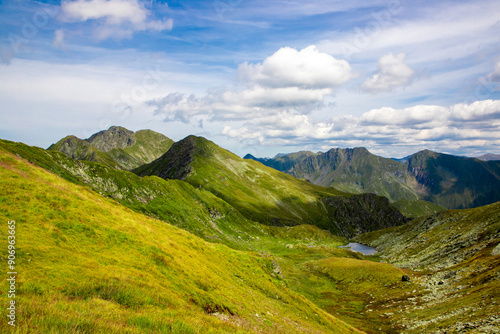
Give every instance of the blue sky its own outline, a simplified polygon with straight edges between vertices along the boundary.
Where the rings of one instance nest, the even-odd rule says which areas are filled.
[[[324,151],[334,147],[366,147],[373,153],[388,157],[402,157],[423,149],[469,156],[500,152],[500,1],[408,1],[404,0],[362,1],[227,0],[197,1],[79,0],[20,1],[9,0],[0,4],[0,138],[46,147],[69,134],[85,138],[112,125],[122,125],[132,130],[153,129],[177,141],[190,134],[201,135],[240,155],[270,156],[301,150]]]

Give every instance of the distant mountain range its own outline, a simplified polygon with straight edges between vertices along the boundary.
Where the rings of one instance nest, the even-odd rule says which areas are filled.
[[[384,196],[396,205],[408,202],[419,200],[430,202],[448,209],[459,209],[476,207],[500,201],[500,161],[485,161],[473,158],[467,158],[438,153],[427,150],[421,151],[399,161],[374,155],[364,148],[344,149],[336,148],[324,153],[301,152],[284,155],[279,155],[274,158],[259,159],[247,154],[246,159],[252,159],[296,177],[307,180],[315,184],[333,187],[343,191],[355,193],[373,193]]]
[[[486,161],[499,161],[500,159],[500,155],[498,154],[486,154],[482,155],[475,158],[481,160]]]

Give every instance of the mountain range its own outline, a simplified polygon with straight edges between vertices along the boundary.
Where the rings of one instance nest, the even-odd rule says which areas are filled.
[[[473,158],[467,158],[438,153],[427,150],[421,151],[399,161],[374,155],[364,148],[344,149],[335,148],[325,153],[302,152],[283,155],[279,155],[274,158],[260,159],[247,154],[246,159],[252,159],[296,177],[307,180],[314,184],[331,187],[344,191],[354,193],[374,193],[386,197],[396,206],[405,211],[404,207],[414,201],[425,201],[435,204],[434,211],[439,206],[449,209],[459,209],[470,208],[489,204],[500,200],[500,161],[485,161]]]
[[[454,181],[453,166],[477,173],[482,170],[468,162],[455,166],[460,161],[428,151],[409,158],[407,164],[370,155],[365,149],[333,150],[328,158],[365,185],[381,186],[384,177],[394,184],[398,179],[401,184],[387,193],[408,195],[393,203],[385,196],[362,191],[349,192],[335,187],[317,185],[304,175],[298,178],[253,160],[243,159],[202,137],[189,136],[177,142],[150,130],[133,132],[121,127],[112,127],[83,140],[70,135],[46,149],[0,139],[0,218],[5,221],[15,220],[19,242],[17,252],[19,311],[17,329],[19,333],[338,333],[406,333],[470,331],[494,333],[500,322],[499,230],[500,219],[498,203],[465,210],[446,210],[407,193],[403,181],[407,175],[422,183],[420,196],[434,187],[469,180],[463,176]],[[290,168],[312,157],[310,174],[325,180],[330,178],[328,171],[318,172],[315,164],[326,166],[329,160],[312,152],[302,152],[289,156],[282,155],[274,163]],[[369,257],[342,247],[352,240],[375,246],[380,252]],[[406,218],[398,209],[398,205],[413,213],[430,211],[416,219]],[[335,179],[342,178],[348,187],[349,177],[334,173]],[[0,332],[11,330],[5,322],[0,322]],[[372,168],[371,174],[363,178],[360,172]],[[449,198],[457,186],[446,188]],[[7,236],[7,224],[2,224],[0,230]],[[406,174],[398,173],[401,165],[406,166]],[[0,302],[9,302],[4,293]]]

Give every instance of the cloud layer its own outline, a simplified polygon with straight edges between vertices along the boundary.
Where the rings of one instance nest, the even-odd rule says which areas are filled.
[[[285,112],[275,116],[256,119],[246,122],[241,128],[224,127],[223,134],[232,138],[251,143],[266,143],[270,145],[287,145],[307,147],[313,143],[328,147],[336,146],[351,147],[360,145],[379,150],[383,147],[392,146],[396,147],[401,146],[409,147],[411,152],[419,148],[445,147],[449,149],[464,149],[488,145],[494,146],[500,144],[500,100],[485,100],[467,104],[458,104],[447,107],[432,105],[418,105],[404,109],[384,108],[370,110],[359,117],[349,116],[336,117],[327,121],[315,121],[304,115],[293,115]]]

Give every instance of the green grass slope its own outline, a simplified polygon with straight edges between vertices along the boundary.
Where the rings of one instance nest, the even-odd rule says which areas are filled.
[[[86,188],[68,182],[0,148],[0,213],[2,241],[2,258],[7,258],[7,221],[16,220],[16,269],[19,273],[16,283],[16,333],[283,333],[353,333],[358,331],[324,312],[306,299],[288,289],[282,279],[274,274],[272,257],[255,253],[236,251],[225,246],[208,243],[189,233],[165,223],[128,210],[121,205]],[[0,324],[0,332],[12,332],[5,319]],[[7,294],[2,294],[0,298],[2,305],[7,304]],[[3,280],[1,286],[4,292],[8,290],[7,281]]]
[[[445,208],[436,204],[429,202],[421,200],[413,200],[413,201],[402,199],[391,204],[395,207],[405,216],[411,218],[417,218],[430,215],[446,210]]]
[[[328,203],[324,199],[338,196],[351,197],[352,194],[344,193],[332,188],[323,187],[302,181],[252,160],[245,160],[228,151],[221,148],[212,142],[202,137],[189,136],[176,144],[164,155],[150,164],[137,168],[134,172],[141,176],[156,175],[165,179],[178,179],[183,180],[198,188],[207,190],[231,205],[248,219],[268,225],[274,225],[278,226],[287,225],[312,224],[331,231],[339,235],[345,235],[338,225],[345,223],[332,214],[328,207]],[[404,221],[401,215],[387,219],[387,224],[392,225],[400,224]],[[370,211],[363,215],[368,225],[377,214]],[[363,211],[356,201],[353,211]],[[386,203],[390,210],[398,212]]]
[[[122,127],[113,126],[108,129],[97,133],[93,135],[88,139],[82,140],[74,136],[69,136],[62,139],[48,148],[50,150],[62,152],[74,159],[92,161],[101,163],[113,168],[129,170],[150,162],[162,155],[169,149],[174,142],[165,136],[151,130],[142,130],[135,132],[126,129]]]
[[[261,249],[260,245],[265,240],[269,239],[270,229],[247,219],[226,202],[205,190],[195,188],[187,182],[176,180],[165,180],[154,176],[142,178],[130,172],[114,169],[102,164],[86,161],[76,161],[61,153],[23,144],[0,140],[0,147],[56,174],[73,183],[88,186],[96,192],[110,198],[135,211],[165,221],[189,231],[206,240],[227,245],[235,249],[254,250]]]
[[[445,211],[435,215],[414,220],[405,225],[360,235],[355,240],[379,249],[382,258],[400,267],[415,270],[415,284],[424,289],[421,293],[411,296],[411,303],[402,303],[392,313],[406,311],[393,321],[404,325],[408,333],[437,332],[453,332],[498,333],[500,326],[500,248],[500,202],[490,205],[473,209]]]

